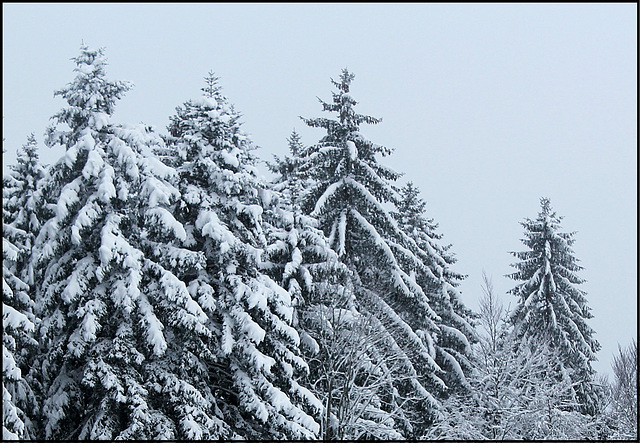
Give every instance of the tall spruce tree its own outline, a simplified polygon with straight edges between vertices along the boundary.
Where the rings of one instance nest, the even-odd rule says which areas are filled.
[[[212,375],[212,389],[220,399],[220,406],[229,425],[239,435],[246,438],[314,438],[319,430],[319,425],[310,414],[317,405],[317,398],[296,381],[309,369],[299,350],[300,337],[293,325],[292,296],[261,270],[262,254],[267,245],[264,229],[263,211],[270,203],[271,193],[256,174],[252,143],[241,127],[238,114],[221,92],[217,77],[210,73],[201,97],[185,102],[171,119],[167,141],[168,148],[159,153],[165,162],[175,167],[178,173],[178,184],[182,197],[173,210],[187,234],[186,248],[204,253],[205,267],[182,278],[193,293],[212,300],[208,314],[216,326],[215,364],[210,367]]]
[[[437,363],[445,372],[443,378],[447,385],[455,391],[468,387],[467,377],[472,369],[472,344],[477,341],[473,325],[476,315],[464,305],[457,287],[464,277],[450,268],[457,260],[450,251],[451,245],[440,245],[442,235],[436,231],[438,226],[432,218],[426,218],[425,211],[426,204],[419,196],[419,189],[410,181],[400,191],[401,197],[397,205],[397,212],[392,213],[401,228],[415,243],[410,246],[421,262],[419,266],[409,264],[413,276],[428,297],[430,305],[438,316],[436,320],[438,331],[435,341]],[[447,397],[453,390],[449,390],[443,394]]]
[[[376,155],[389,155],[391,150],[367,140],[358,129],[362,123],[375,124],[381,120],[357,113],[354,109],[356,102],[349,93],[354,75],[344,68],[339,81],[331,81],[338,91],[333,94],[332,104],[321,100],[324,111],[337,113],[337,119],[323,118],[303,119],[309,126],[326,129],[326,135],[316,144],[304,149],[302,170],[312,181],[302,198],[302,210],[319,219],[319,225],[328,237],[329,243],[356,278],[354,287],[357,309],[371,315],[379,331],[384,331],[386,341],[376,349],[379,360],[399,360],[408,379],[390,381],[387,394],[382,397],[380,409],[394,412],[396,429],[406,438],[421,434],[433,419],[439,407],[438,392],[447,388],[441,378],[443,372],[435,362],[436,354],[434,336],[438,328],[435,322],[437,315],[430,307],[428,298],[420,286],[407,271],[409,262],[412,266],[425,267],[410,248],[414,242],[405,234],[385,207],[387,203],[398,205],[398,195],[391,184],[401,175],[377,162]]]
[[[521,223],[525,230],[523,242],[529,250],[511,253],[521,261],[512,265],[517,271],[507,276],[519,282],[510,292],[518,298],[518,303],[510,319],[520,343],[525,343],[529,340],[541,340],[560,356],[556,371],[558,381],[568,376],[574,384],[573,388],[580,412],[591,415],[598,413],[599,389],[594,381],[595,372],[591,365],[600,346],[595,338],[593,329],[587,324],[587,320],[593,317],[587,304],[586,293],[576,286],[584,282],[576,273],[582,269],[571,247],[575,241],[573,233],[560,232],[561,217],[553,211],[548,198],[541,198],[541,212],[535,220],[527,219]]]
[[[213,335],[211,323],[202,306],[192,298],[186,286],[156,256],[192,269],[199,262],[196,254],[173,254],[169,247],[158,253],[157,239],[164,236],[163,242],[186,240],[186,233],[167,209],[180,195],[168,180],[175,172],[156,159],[142,155],[156,145],[162,145],[162,139],[146,126],[115,125],[109,122],[116,103],[130,87],[130,83],[106,80],[104,50],[90,50],[83,45],[78,56],[74,58],[76,78],[57,93],[68,105],[54,116],[55,123],[47,132],[47,144],[62,146],[66,151],[47,176],[43,194],[55,202],[53,214],[43,225],[34,248],[36,292],[36,313],[43,319],[39,331],[40,349],[34,367],[42,386],[41,432],[37,438],[58,439],[160,439],[217,438],[224,435],[224,425],[208,389],[208,381],[193,358],[194,354],[205,358]]]

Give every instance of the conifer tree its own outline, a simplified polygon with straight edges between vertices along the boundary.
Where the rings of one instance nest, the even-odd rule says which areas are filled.
[[[3,426],[3,440],[30,438],[26,424],[30,418],[25,414],[32,412],[27,409],[29,397],[31,390],[23,377],[24,368],[20,367],[25,357],[21,351],[35,345],[33,334],[35,327],[30,315],[24,315],[31,312],[31,301],[28,296],[29,286],[16,276],[13,270],[15,263],[20,255],[20,249],[3,236],[3,345],[2,349],[3,371],[2,396]],[[7,225],[3,223],[3,232],[7,233]],[[24,307],[25,302],[29,303]]]
[[[103,49],[93,51],[83,45],[78,56],[73,59],[76,64],[74,81],[55,93],[66,100],[67,106],[54,116],[55,124],[47,130],[47,144],[63,146],[67,152],[52,166],[43,189],[43,195],[55,202],[53,214],[43,225],[36,241],[33,257],[36,276],[36,312],[42,320],[38,333],[41,346],[32,370],[39,375],[42,388],[41,439],[150,439],[217,438],[222,435],[222,419],[218,417],[201,368],[188,357],[198,343],[196,353],[205,352],[213,335],[208,317],[182,282],[153,255],[154,240],[162,236],[178,241],[186,239],[186,234],[167,209],[180,195],[168,180],[175,172],[154,158],[142,155],[163,142],[150,127],[111,124],[110,119],[116,103],[132,85],[126,82],[106,80]],[[165,247],[165,258],[187,268],[198,262],[196,255],[174,254]]]
[[[302,197],[302,211],[317,218],[331,246],[356,277],[354,288],[357,309],[372,315],[378,329],[386,332],[386,344],[380,346],[379,359],[400,360],[407,378],[403,383],[391,382],[381,404],[382,410],[393,411],[397,422],[396,427],[405,438],[417,435],[432,420],[440,404],[434,395],[447,387],[441,379],[442,371],[435,362],[436,355],[433,337],[438,328],[434,322],[437,316],[430,306],[428,298],[413,277],[405,271],[407,264],[418,267],[423,266],[410,248],[412,242],[385,208],[385,203],[398,204],[398,195],[391,184],[401,175],[377,162],[376,155],[389,155],[391,150],[367,140],[359,131],[360,124],[377,124],[380,119],[356,113],[354,107],[356,103],[349,92],[354,75],[344,69],[338,82],[331,80],[337,91],[333,93],[333,103],[322,102],[323,110],[337,113],[337,119],[323,118],[303,119],[309,126],[326,129],[326,135],[316,144],[304,150],[301,171],[313,181]]]
[[[31,133],[27,142],[18,153],[16,165],[10,165],[11,173],[3,179],[3,362],[3,438],[32,438],[34,431],[31,421],[38,405],[31,385],[33,381],[27,376],[37,345],[34,336],[37,320],[34,314],[34,306],[32,286],[33,280],[30,273],[29,260],[34,240],[40,228],[39,213],[35,196],[38,181],[42,179],[45,171],[38,160],[36,137]]]
[[[295,130],[288,140],[290,155],[269,166],[277,175],[272,186],[275,195],[279,196],[278,203],[266,212],[269,229],[270,244],[263,269],[290,292],[295,305],[294,324],[301,336],[302,347],[311,369],[305,382],[322,402],[318,409],[322,412],[320,439],[357,439],[364,435],[380,438],[397,438],[402,436],[394,429],[392,420],[371,420],[370,416],[390,416],[379,408],[379,392],[383,392],[390,379],[392,364],[378,359],[379,372],[371,374],[371,348],[376,345],[376,338],[371,332],[371,319],[357,311],[354,298],[352,273],[329,246],[325,236],[314,217],[302,213],[300,209],[300,197],[310,182],[299,167],[305,162],[300,156],[304,148]],[[367,382],[353,382],[364,374],[368,375]]]
[[[456,288],[464,277],[450,268],[457,261],[450,251],[451,245],[441,246],[439,242],[443,236],[436,231],[438,226],[433,219],[425,217],[425,202],[419,198],[419,189],[410,181],[400,191],[401,198],[398,203],[396,212],[392,213],[401,228],[416,244],[411,248],[424,266],[412,266],[411,271],[428,298],[431,306],[438,316],[436,323],[438,327],[438,333],[436,337],[436,362],[445,372],[443,378],[448,387],[460,389],[468,387],[467,376],[472,368],[472,344],[476,342],[476,335],[473,327],[474,315],[462,302],[460,294]],[[451,390],[445,394],[450,395]]]
[[[304,175],[301,168],[303,162],[301,155],[305,148],[298,133],[294,129],[287,140],[290,156],[285,155],[282,159],[274,155],[274,163],[267,165],[271,171],[277,175],[271,188],[281,193],[284,199],[283,203],[291,209],[299,212],[301,203],[300,198],[305,188],[309,183],[308,177]]]
[[[319,229],[317,220],[311,216],[303,214],[300,208],[300,197],[302,192],[309,183],[300,170],[301,161],[300,154],[303,148],[299,135],[294,131],[288,140],[291,157],[275,158],[275,163],[267,165],[277,175],[271,185],[272,204],[267,207],[265,221],[268,228],[268,244],[262,269],[290,293],[294,307],[294,322],[304,336],[305,348],[313,354],[318,351],[318,345],[308,333],[313,327],[300,324],[299,314],[312,315],[313,305],[321,302],[325,296],[322,292],[321,286],[327,286],[330,280],[337,285],[348,285],[349,271],[339,260],[335,252],[328,245],[324,233]]]
[[[599,389],[594,382],[595,372],[591,365],[600,346],[595,338],[593,329],[587,324],[587,320],[593,317],[587,304],[586,293],[576,286],[585,281],[576,274],[582,269],[571,247],[575,241],[573,233],[560,232],[561,217],[553,211],[548,198],[541,198],[541,212],[535,220],[527,219],[521,223],[525,230],[525,237],[522,241],[529,250],[511,253],[521,261],[512,265],[517,271],[508,276],[519,282],[510,292],[518,298],[518,305],[510,317],[520,344],[535,339],[544,342],[561,357],[556,374],[558,381],[569,376],[574,386],[573,390],[581,413],[595,415],[598,411]]]
[[[41,225],[41,220],[45,215],[42,207],[42,202],[38,200],[39,183],[45,175],[46,171],[39,161],[38,150],[38,145],[34,134],[30,134],[27,142],[17,154],[17,164],[9,166],[12,171],[3,184],[3,194],[7,195],[6,208],[9,214],[6,222],[15,228],[24,232],[27,236],[20,240],[20,244],[24,249],[25,253],[16,265],[21,277],[26,281],[30,279],[28,267],[30,253]]]
[[[221,92],[217,77],[210,73],[201,97],[185,102],[171,119],[167,141],[168,149],[159,153],[166,163],[175,167],[178,173],[178,184],[182,197],[173,211],[187,233],[186,247],[192,251],[203,251],[205,263],[203,270],[181,277],[193,293],[211,300],[209,314],[217,328],[216,364],[211,366],[213,389],[221,399],[221,408],[229,425],[237,434],[246,438],[311,438],[317,435],[319,426],[310,414],[317,402],[316,398],[296,381],[309,369],[299,350],[300,337],[294,327],[291,295],[260,269],[263,251],[267,246],[263,223],[263,211],[270,203],[271,194],[265,183],[257,178],[252,143],[240,128],[239,115]]]

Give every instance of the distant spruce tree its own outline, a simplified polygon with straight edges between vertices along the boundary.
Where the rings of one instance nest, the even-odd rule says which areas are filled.
[[[21,275],[26,281],[30,280],[29,269],[30,253],[41,226],[41,221],[46,213],[39,195],[39,183],[44,177],[46,172],[44,167],[40,162],[38,154],[38,145],[34,134],[30,134],[27,142],[18,153],[16,165],[10,165],[11,173],[4,179],[3,188],[3,193],[6,197],[5,208],[9,215],[5,221],[15,228],[24,232],[26,236],[19,241],[25,252],[21,257],[20,262],[16,264]]]
[[[393,420],[395,430],[406,438],[421,434],[437,414],[439,392],[446,390],[442,369],[437,366],[435,340],[437,315],[430,306],[427,296],[408,270],[411,266],[424,267],[411,248],[414,243],[402,230],[385,205],[399,205],[399,197],[392,183],[399,178],[400,174],[380,164],[375,156],[391,154],[391,149],[375,144],[364,137],[359,130],[361,123],[376,124],[380,119],[356,113],[354,107],[357,103],[350,94],[350,85],[355,76],[344,68],[338,81],[331,80],[336,89],[331,104],[320,100],[324,111],[336,113],[336,118],[303,118],[307,125],[324,129],[327,133],[318,143],[305,149],[301,156],[305,163],[299,169],[311,180],[301,199],[302,211],[318,219],[320,228],[327,234],[329,244],[352,272],[356,279],[354,285],[356,309],[369,315],[378,334],[384,334],[375,350],[380,361],[399,362],[405,378],[390,377],[385,395],[380,389],[378,409],[388,414],[374,414],[368,418],[372,423]]]
[[[239,115],[221,92],[217,77],[210,73],[201,97],[185,102],[171,118],[166,150],[158,153],[166,163],[177,169],[181,200],[172,210],[187,233],[186,249],[202,252],[205,265],[182,277],[192,293],[210,299],[209,315],[216,327],[215,362],[209,368],[214,393],[227,425],[239,436],[252,439],[275,438],[313,438],[319,433],[319,425],[311,415],[318,402],[314,395],[297,382],[309,369],[299,350],[300,336],[293,326],[294,318],[292,295],[261,270],[262,256],[267,246],[263,213],[270,204],[271,193],[257,176],[252,142],[242,130]]]
[[[158,238],[167,243],[186,239],[186,233],[167,209],[180,195],[169,180],[176,172],[146,154],[164,142],[150,127],[117,125],[110,122],[116,103],[131,87],[130,83],[106,80],[104,50],[92,50],[83,45],[78,56],[74,58],[76,77],[71,83],[55,93],[66,100],[67,106],[53,116],[55,124],[47,130],[47,145],[64,147],[66,152],[59,161],[52,165],[43,185],[43,195],[54,203],[51,217],[44,222],[35,243],[33,257],[36,286],[36,314],[42,319],[38,332],[40,346],[33,370],[40,377],[42,403],[40,419],[43,428],[38,439],[173,439],[217,437],[221,421],[217,417],[204,379],[190,352],[205,353],[213,336],[208,317],[179,278],[156,257],[163,252],[165,259],[192,268],[199,257],[171,254],[171,249],[158,247]],[[184,366],[176,369],[175,360]]]
[[[508,292],[518,297],[518,303],[510,319],[520,343],[533,339],[544,342],[561,357],[555,366],[558,380],[569,377],[573,384],[573,391],[581,413],[591,415],[597,414],[600,391],[594,380],[595,372],[591,365],[600,346],[595,338],[593,329],[587,324],[587,320],[593,317],[587,304],[586,293],[576,286],[584,282],[576,273],[582,269],[571,247],[574,243],[574,233],[565,233],[560,231],[561,218],[552,209],[548,198],[541,198],[541,212],[535,220],[527,219],[521,223],[525,230],[525,237],[522,241],[529,249],[523,252],[511,252],[521,261],[512,265],[517,271],[507,276],[521,283]]]
[[[301,203],[300,198],[305,188],[310,184],[309,180],[301,170],[303,162],[301,155],[305,148],[298,133],[294,129],[287,140],[290,155],[286,155],[281,158],[274,156],[274,163],[269,163],[268,167],[276,176],[272,187],[276,190],[281,193],[284,199],[283,203],[292,210],[299,211]]]

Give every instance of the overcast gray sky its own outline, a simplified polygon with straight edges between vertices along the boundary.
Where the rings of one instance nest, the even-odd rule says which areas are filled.
[[[136,85],[117,106],[114,121],[153,124],[163,134],[175,107],[200,94],[204,76],[212,69],[220,78],[223,91],[243,115],[244,127],[257,145],[262,159],[286,153],[286,139],[295,127],[307,145],[318,142],[323,130],[306,128],[298,116],[316,117],[324,114],[316,97],[331,100],[330,77],[336,79],[345,66],[356,75],[351,90],[359,112],[383,118],[379,125],[360,128],[371,141],[395,148],[395,154],[381,161],[406,174],[400,182],[411,180],[421,189],[429,216],[434,218],[459,259],[454,269],[469,275],[461,287],[464,302],[475,311],[481,294],[481,274],[484,269],[507,304],[515,305],[515,298],[504,293],[516,284],[505,277],[515,259],[507,252],[523,250],[521,220],[537,217],[540,197],[547,196],[563,220],[564,231],[577,231],[574,250],[585,269],[580,274],[594,317],[590,322],[603,348],[594,367],[610,374],[610,362],[619,342],[625,347],[637,331],[637,4],[207,4],[3,4],[3,104],[4,172],[31,131],[41,144],[49,118],[65,104],[52,93],[74,79],[72,60],[83,41],[92,48],[106,47],[109,79],[130,80]],[[52,164],[62,153],[42,147],[41,159]]]

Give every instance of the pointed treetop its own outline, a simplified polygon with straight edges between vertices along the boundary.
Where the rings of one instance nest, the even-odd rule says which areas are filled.
[[[412,181],[409,181],[400,191],[402,198],[400,205],[403,206],[399,209],[414,211],[420,216],[424,212],[426,204],[419,196],[420,192],[418,188],[414,184]]]
[[[349,93],[350,85],[354,78],[355,78],[355,74],[349,72],[347,68],[343,68],[340,77],[340,81],[339,83],[331,79],[331,81],[338,89],[344,93]]]
[[[219,102],[221,101],[222,97],[221,91],[221,87],[218,83],[220,78],[216,76],[211,70],[205,78],[206,86],[201,89],[206,97],[215,99]]]
[[[37,149],[38,151],[37,142],[34,132],[30,133],[30,134],[27,139],[27,143],[23,145],[22,149],[29,159],[30,158],[37,158],[38,156]]]
[[[543,218],[557,218],[555,213],[552,209],[550,202],[550,199],[547,197],[541,197],[540,200],[541,210],[540,216]]]
[[[288,144],[291,154],[295,157],[299,156],[303,147],[300,136],[294,128],[291,134],[287,139]]]
[[[39,163],[38,146],[37,141],[33,132],[28,137],[27,142],[20,147],[22,148],[17,150],[16,164],[8,166],[13,172],[13,179],[16,179],[21,182],[26,183],[35,189],[35,184],[34,180],[37,180],[44,175],[44,167]]]
[[[102,97],[95,96],[87,96],[87,101],[80,104],[88,103],[90,109],[99,112],[104,112],[110,115],[113,113],[113,108],[116,100],[120,98],[133,87],[132,83],[124,81],[110,82],[105,80],[107,61],[104,47],[93,50],[89,49],[88,46],[83,44],[80,48],[80,54],[72,59],[78,66],[73,70],[78,73],[76,80],[60,91],[56,91],[54,95],[61,95],[71,104],[69,91],[73,89],[79,90],[81,85],[84,93],[97,92],[101,93]]]
[[[36,138],[33,132],[28,137],[26,143],[22,145],[21,149],[17,150],[16,165],[10,165],[9,168],[15,172],[22,176],[27,172],[35,175],[39,175],[43,174],[42,167],[39,163],[38,147]]]
[[[546,213],[550,213],[551,209],[550,203],[550,199],[547,197],[542,197],[540,198],[540,202],[543,212]]]
[[[547,232],[548,235],[558,235],[568,241],[569,245],[573,243],[572,237],[576,232],[566,233],[566,234],[557,232],[560,227],[560,224],[564,217],[558,215],[553,209],[551,205],[549,197],[540,197],[540,203],[541,209],[539,212],[536,221],[525,217],[525,221],[520,223],[523,226],[528,230],[532,229],[536,232]],[[538,228],[534,228],[537,224]]]
[[[80,54],[72,60],[78,65],[74,70],[77,74],[74,80],[63,88],[54,92],[54,96],[60,96],[66,100],[68,107],[64,108],[51,118],[56,122],[53,127],[48,128],[46,133],[45,144],[50,147],[58,143],[65,145],[67,149],[77,142],[80,132],[89,126],[96,130],[100,130],[109,124],[109,117],[113,114],[116,102],[124,96],[133,86],[130,82],[122,81],[107,81],[105,72],[106,60],[103,48],[91,51],[86,45],[82,45]],[[56,129],[57,124],[66,124],[72,131],[60,131]]]
[[[83,65],[92,66],[96,68],[100,68],[107,65],[106,57],[104,54],[105,49],[104,47],[93,50],[89,49],[88,45],[82,43],[80,47],[80,54],[77,56],[70,59],[75,62],[77,66],[76,71],[84,72],[82,68]]]
[[[346,140],[351,135],[358,132],[360,124],[364,123],[371,124],[376,124],[382,121],[382,119],[356,113],[354,107],[358,102],[349,94],[351,82],[356,76],[344,68],[340,77],[340,82],[331,79],[332,84],[339,90],[336,92],[332,92],[333,103],[328,103],[318,97],[324,111],[336,112],[338,115],[338,122],[323,118],[319,118],[309,119],[302,117],[300,118],[310,126],[315,127],[323,127],[329,130],[330,134],[337,135]],[[388,149],[384,149],[386,154]]]

